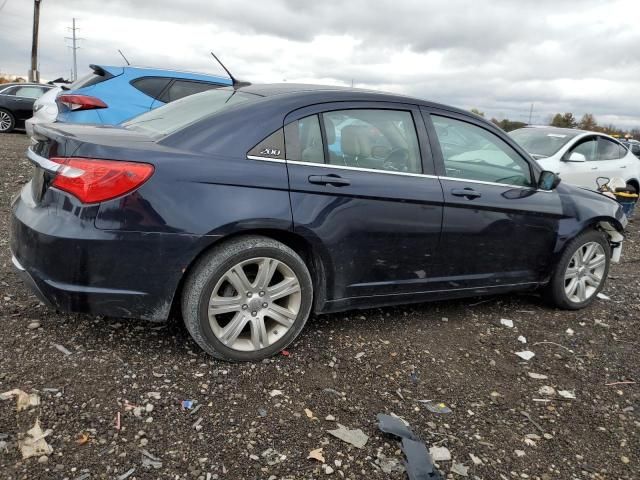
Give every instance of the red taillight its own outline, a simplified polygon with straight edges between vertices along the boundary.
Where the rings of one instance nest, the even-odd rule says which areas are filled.
[[[120,161],[80,158],[53,158],[49,160],[64,165],[58,171],[51,185],[72,194],[84,203],[99,203],[123,195],[141,186],[154,173],[154,168],[151,164]]]
[[[90,96],[77,94],[63,94],[58,96],[57,100],[71,110],[84,110],[105,108],[109,107],[103,101],[98,98]]]

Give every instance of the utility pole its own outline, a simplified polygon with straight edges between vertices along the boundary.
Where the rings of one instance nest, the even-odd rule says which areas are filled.
[[[528,124],[531,125],[532,119],[532,117],[534,105],[532,102],[530,109],[529,118]]]
[[[76,28],[76,20],[77,19],[73,18],[72,23],[72,27],[68,28],[72,33],[72,37],[65,37],[65,39],[73,41],[71,46],[73,57],[73,72],[72,79],[73,81],[77,80],[77,51],[80,47],[77,46],[77,41],[82,39],[77,38],[76,31],[80,28]]]
[[[38,53],[38,43],[39,21],[39,17],[41,0],[34,0],[33,28],[32,37],[31,64],[31,68],[29,72],[28,78],[30,82],[39,82],[40,78],[39,79],[38,63],[37,59]]]

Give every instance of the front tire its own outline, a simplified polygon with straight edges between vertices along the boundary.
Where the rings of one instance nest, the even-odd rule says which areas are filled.
[[[297,253],[285,245],[270,238],[259,236],[248,236],[226,242],[207,253],[197,263],[185,282],[182,300],[182,311],[185,324],[192,337],[201,348],[216,358],[229,361],[255,361],[274,355],[295,340],[307,321],[312,306],[313,288],[310,274],[304,262]]]
[[[12,113],[4,109],[0,109],[0,133],[9,133],[13,131],[15,127],[15,118]]]
[[[591,230],[581,234],[571,241],[560,258],[549,283],[546,288],[546,297],[553,304],[561,309],[575,310],[584,308],[593,302],[597,295],[603,288],[608,274],[611,250],[606,235],[599,231]]]

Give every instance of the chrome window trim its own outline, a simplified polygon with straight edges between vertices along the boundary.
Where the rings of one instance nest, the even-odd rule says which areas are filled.
[[[286,160],[286,163],[291,164],[305,166],[312,166],[324,168],[338,169],[349,170],[392,175],[398,175],[414,177],[431,178],[438,178],[437,176],[425,174],[405,172],[399,172],[376,169],[372,169],[361,167],[355,167],[343,165],[338,165],[321,163],[305,162],[300,161]]]
[[[254,160],[266,161],[280,163],[285,163],[287,162],[283,159],[278,159],[265,157],[259,156],[247,155],[247,159]]]
[[[545,190],[530,186],[525,186],[483,181],[444,176],[403,172],[398,172],[375,169],[320,163],[307,162],[290,160],[275,159],[264,157],[247,155],[247,159],[266,161],[311,167],[348,170],[355,171],[360,171],[381,174],[405,176],[454,181],[477,184],[530,190],[534,190],[538,192],[549,193],[555,192],[553,190]]]

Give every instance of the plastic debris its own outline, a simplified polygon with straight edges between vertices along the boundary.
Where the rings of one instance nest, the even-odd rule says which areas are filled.
[[[62,353],[67,356],[72,355],[72,352],[70,351],[62,345],[53,343],[53,345],[56,349]]]
[[[290,356],[290,352],[286,350],[283,350],[279,353],[283,356],[288,357]]]
[[[604,300],[610,300],[610,297],[601,292],[600,291],[597,295],[598,298]]]
[[[193,407],[193,403],[195,403],[191,400],[183,400],[181,403],[182,408],[185,410],[191,410]]]
[[[530,351],[522,351],[520,352],[515,352],[515,356],[516,355],[526,361],[528,361],[534,357],[535,355],[536,354]]]
[[[468,467],[460,463],[455,463],[452,465],[451,472],[453,473],[461,476],[468,477]]]
[[[574,392],[566,390],[561,390],[557,392],[560,397],[567,399],[575,399],[576,397]]]
[[[77,437],[75,441],[76,444],[78,445],[82,445],[87,444],[90,438],[88,434],[84,432],[81,432]]]
[[[405,466],[409,480],[442,480],[442,475],[435,469],[430,455],[426,448],[425,444],[419,441],[415,441],[407,438],[403,438],[401,447],[406,459]]]
[[[432,458],[424,443],[411,431],[408,424],[398,417],[394,417],[386,414],[377,414],[378,428],[383,432],[393,435],[402,439],[402,450],[406,458],[405,465],[406,470],[409,480],[441,480],[442,478],[439,472],[434,467]]]
[[[162,467],[162,462],[160,458],[156,457],[146,450],[140,450],[141,454],[143,455],[142,462],[143,467],[147,468],[151,468],[158,469]]]
[[[117,480],[125,480],[131,476],[135,471],[136,469],[134,468],[132,468],[130,469],[121,475],[117,477]]]
[[[325,459],[323,455],[323,448],[317,448],[319,449],[311,450],[308,455],[307,459],[312,459],[322,462],[320,463],[325,463]]]
[[[40,405],[40,397],[36,394],[29,394],[19,389],[14,389],[0,394],[0,400],[7,400],[15,396],[17,403],[17,410],[18,412],[29,409],[30,407],[34,407]]]
[[[429,452],[434,462],[438,462],[445,461],[450,461],[452,457],[450,451],[445,447],[438,446],[434,446],[429,449]]]
[[[53,430],[47,430],[43,432],[41,428],[38,420],[36,420],[34,427],[27,431],[23,439],[17,443],[22,454],[22,458],[25,459],[36,456],[39,457],[44,455],[47,456],[53,452],[53,448],[46,442],[45,437],[51,434]]]
[[[419,402],[424,404],[428,411],[432,413],[439,414],[448,414],[452,412],[452,411],[445,403],[441,402],[436,402],[432,400],[419,400]]]
[[[120,431],[121,427],[121,417],[120,412],[117,412],[116,415],[114,422],[115,429],[119,431]]]
[[[342,425],[338,423],[338,428],[334,430],[327,430],[327,432],[335,437],[340,439],[347,443],[349,443],[357,448],[363,448],[366,444],[369,438],[361,429],[357,429],[351,430]]]
[[[405,423],[399,418],[384,414],[378,414],[377,417],[378,423],[378,427],[382,432],[403,438],[408,438],[414,440],[419,439],[413,433],[406,423]]]
[[[540,380],[544,380],[548,379],[548,376],[543,374],[540,374],[532,372],[527,372],[527,374],[530,378]]]
[[[527,343],[526,337],[525,337],[521,335],[520,335],[517,340],[522,343],[525,344]]]
[[[512,320],[506,319],[501,319],[500,322],[500,324],[508,328],[513,328],[514,324]]]

